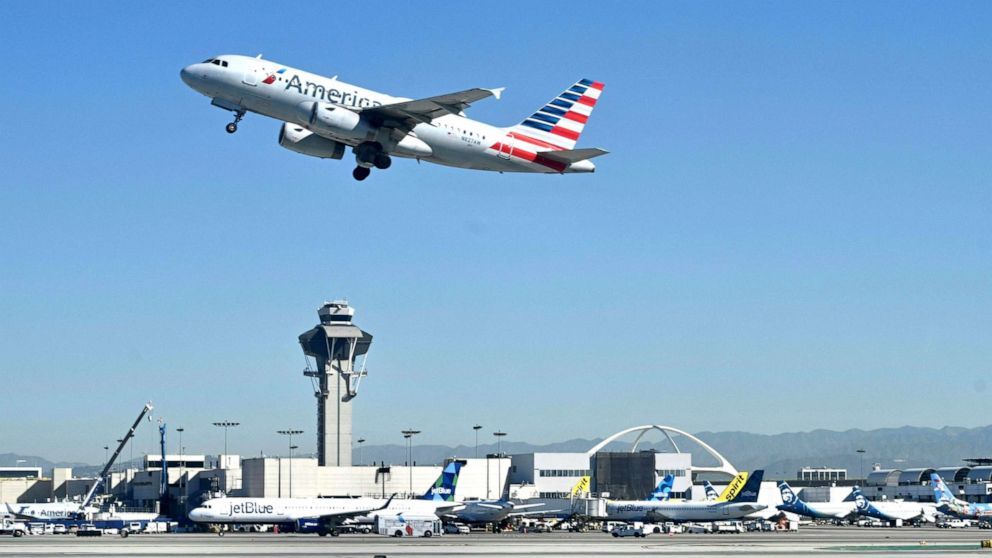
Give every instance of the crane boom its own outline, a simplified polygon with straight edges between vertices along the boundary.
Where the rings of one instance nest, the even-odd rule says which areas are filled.
[[[137,427],[146,414],[153,409],[151,402],[147,402],[132,425],[100,473],[99,477],[90,490],[80,505],[81,512],[92,500],[98,488],[104,480],[116,460],[126,445],[133,436]]]

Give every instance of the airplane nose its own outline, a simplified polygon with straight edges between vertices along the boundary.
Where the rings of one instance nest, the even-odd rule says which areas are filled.
[[[195,88],[196,80],[194,72],[194,65],[190,65],[183,68],[180,73],[181,78],[184,83],[191,87]]]
[[[203,510],[200,508],[195,508],[189,512],[188,517],[191,521],[197,522],[202,519]]]

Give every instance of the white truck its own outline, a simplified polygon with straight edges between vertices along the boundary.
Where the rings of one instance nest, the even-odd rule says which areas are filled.
[[[11,535],[15,537],[20,537],[30,533],[28,525],[24,522],[15,520],[8,518],[3,518],[0,527],[0,535]]]
[[[396,537],[424,537],[441,536],[443,532],[442,521],[435,516],[417,517],[405,517],[401,515],[393,517],[377,516],[375,526],[375,530],[378,534]]]

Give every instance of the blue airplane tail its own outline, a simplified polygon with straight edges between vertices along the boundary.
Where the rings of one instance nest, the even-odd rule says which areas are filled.
[[[754,470],[749,476],[746,483],[731,501],[736,503],[749,502],[757,502],[763,477],[764,470]]]
[[[441,501],[454,501],[456,487],[460,470],[463,464],[461,461],[455,460],[449,463],[443,470],[441,474],[435,482],[420,499],[424,500]]]
[[[931,473],[931,482],[934,492],[934,501],[938,503],[944,502],[945,503],[956,500],[953,494],[948,488],[940,476],[936,473]]]
[[[648,499],[648,501],[668,501],[674,482],[674,475],[668,474],[660,481],[654,491]]]

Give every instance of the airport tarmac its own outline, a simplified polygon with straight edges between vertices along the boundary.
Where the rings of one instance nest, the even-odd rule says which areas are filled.
[[[690,556],[720,556],[724,555],[788,557],[816,554],[855,554],[877,556],[952,556],[984,553],[992,555],[992,550],[981,550],[980,540],[992,537],[992,531],[972,529],[954,530],[931,528],[871,529],[860,528],[810,527],[795,533],[751,533],[736,535],[650,535],[642,539],[615,539],[604,533],[493,534],[451,535],[426,539],[399,539],[369,535],[347,535],[335,538],[290,534],[228,534],[223,537],[205,534],[134,535],[125,539],[115,536],[97,538],[51,535],[0,539],[0,556],[46,557],[51,556],[128,556],[151,557],[186,556],[257,557],[273,556],[314,557],[433,556],[540,556],[544,557],[599,556],[620,557],[654,555]]]

